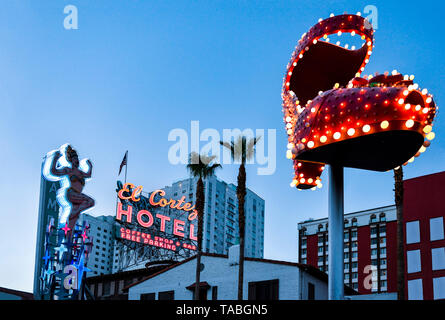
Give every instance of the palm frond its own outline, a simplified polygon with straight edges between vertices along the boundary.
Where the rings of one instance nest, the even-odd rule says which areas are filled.
[[[231,156],[232,160],[240,161],[242,163],[246,163],[246,161],[252,159],[255,153],[255,147],[258,142],[261,138],[261,136],[252,138],[248,138],[247,136],[243,135],[239,135],[236,139],[229,142],[225,141],[220,141],[220,144],[226,148],[231,152]]]
[[[187,164],[187,168],[191,175],[195,177],[204,178],[214,175],[217,168],[221,168],[221,164],[210,164],[215,160],[216,156],[200,155],[196,152],[192,152],[189,156],[189,163]]]

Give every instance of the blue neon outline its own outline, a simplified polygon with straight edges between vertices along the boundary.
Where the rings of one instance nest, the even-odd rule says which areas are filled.
[[[72,165],[68,162],[66,154],[66,150],[69,144],[70,143],[66,143],[58,149],[53,150],[47,153],[45,158],[43,167],[42,172],[43,176],[49,181],[55,182],[59,181],[61,186],[57,191],[57,195],[56,198],[60,206],[59,211],[59,227],[64,227],[68,220],[71,210],[72,206],[67,197],[67,190],[71,187],[71,183],[69,179],[68,175],[56,176],[51,173],[51,165],[54,159],[56,151],[60,151],[61,156],[56,164],[56,168],[58,169],[66,167],[67,168],[72,168]],[[90,166],[87,163],[88,157],[79,161],[79,169],[85,173],[86,173],[90,170]],[[94,208],[93,207],[88,209],[80,212],[80,214],[88,211]],[[91,178],[85,178],[85,182],[91,180]]]

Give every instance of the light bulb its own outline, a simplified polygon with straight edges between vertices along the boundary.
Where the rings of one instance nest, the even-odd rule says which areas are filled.
[[[435,133],[433,132],[431,132],[427,134],[426,137],[427,139],[431,141],[432,140],[435,138]]]
[[[414,121],[411,119],[410,119],[406,121],[405,124],[407,128],[412,128],[414,124]]]
[[[385,120],[383,121],[382,121],[380,126],[381,126],[382,129],[387,129],[389,126],[389,122]]]

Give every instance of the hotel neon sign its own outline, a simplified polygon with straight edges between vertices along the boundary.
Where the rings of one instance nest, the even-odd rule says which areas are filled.
[[[150,228],[155,223],[155,218],[159,219],[160,225],[159,231],[166,232],[166,227],[167,223],[173,223],[173,235],[183,238],[187,238],[195,241],[197,240],[195,233],[195,225],[190,223],[187,237],[185,230],[186,221],[179,219],[171,219],[171,217],[158,213],[154,215],[149,210],[139,210],[136,215],[136,220],[139,226],[146,228]],[[139,231],[122,228],[120,230],[121,238],[132,241],[138,242],[163,248],[173,250],[182,245],[183,248],[196,250],[195,246],[189,244],[183,243],[144,233]],[[195,206],[189,202],[185,202],[185,195],[178,200],[164,198],[166,192],[162,190],[156,190],[150,194],[149,200],[149,204],[154,207],[164,207],[168,206],[173,209],[176,209],[188,214],[188,219],[190,222],[196,219],[197,213]],[[131,183],[125,183],[122,188],[118,192],[118,197],[122,200],[128,200],[134,202],[139,202],[143,187],[139,186],[135,188],[135,185]],[[126,210],[124,210],[122,203],[118,202],[117,209],[116,220],[124,222],[123,217],[124,215],[127,223],[133,223],[133,206],[129,203]]]

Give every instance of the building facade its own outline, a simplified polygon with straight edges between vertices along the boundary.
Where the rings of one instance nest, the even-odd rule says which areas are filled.
[[[228,249],[233,245],[238,243],[238,207],[236,193],[236,186],[220,180],[214,175],[204,180],[205,200],[203,237],[203,251],[209,253],[224,254],[228,254]],[[251,257],[262,258],[264,253],[264,227],[265,201],[251,190],[246,188],[245,211],[246,218],[245,241],[245,255]],[[190,178],[178,181],[163,189],[166,193],[166,197],[178,199],[185,195],[185,202],[196,203],[196,190],[197,178]],[[160,210],[172,210],[167,207]]]
[[[441,172],[434,174],[428,175],[406,180],[404,182],[404,198],[403,211],[405,230],[405,259],[406,283],[405,288],[408,299],[419,300],[445,299],[445,232],[444,228],[445,210],[444,200],[445,190],[445,172]]]
[[[204,180],[205,200],[203,238],[203,251],[208,253],[223,254],[228,254],[228,248],[238,243],[238,208],[235,185],[219,180],[215,175]],[[87,276],[97,276],[143,268],[148,260],[171,259],[170,255],[164,258],[144,253],[143,248],[129,251],[115,240],[116,225],[115,216],[102,216],[96,217],[86,214],[81,216],[90,224],[90,235],[94,243],[87,265],[91,270]],[[246,222],[245,237],[245,257],[262,258],[264,251],[264,225],[265,201],[251,190],[247,189],[245,205]],[[197,178],[190,178],[176,182],[161,189],[166,193],[164,197],[178,200],[185,196],[184,201],[195,204]],[[182,211],[165,206],[151,209],[153,214],[160,214],[186,220]],[[172,234],[173,224],[167,224],[165,233]],[[194,254],[192,251],[189,255],[177,260],[185,259]],[[122,254],[123,249],[127,250]],[[197,229],[195,225],[195,234]]]
[[[94,300],[128,300],[128,292],[124,292],[124,288],[153,274],[173,264],[173,261],[156,261],[158,262],[148,263],[140,268],[116,273],[93,276],[88,278],[86,283]]]
[[[89,234],[90,238],[93,242],[93,246],[88,258],[87,266],[91,271],[87,272],[87,277],[93,276],[104,275],[112,273],[113,269],[113,260],[115,244],[115,236],[114,232],[115,218],[114,216],[99,216],[95,217],[88,214],[83,214],[81,217],[81,222],[86,221],[90,228]]]
[[[396,209],[394,205],[345,214],[344,227],[344,283],[362,294],[397,292],[397,250],[396,246],[397,232],[397,222]],[[314,220],[310,220],[298,224],[299,243],[298,248],[299,263],[306,263],[328,273],[328,218]]]
[[[246,258],[244,265],[244,300],[326,300],[328,296],[327,275],[311,266],[289,262],[255,258]],[[128,290],[128,300],[194,300],[196,260],[192,257],[162,270],[125,288],[124,291]],[[229,251],[229,255],[224,255],[204,253],[201,261],[203,268],[200,278],[200,300],[237,300],[238,285],[239,247],[234,245]],[[346,287],[346,294],[355,294],[352,290]]]
[[[405,280],[405,295],[408,300],[433,300],[445,299],[445,206],[442,198],[445,193],[445,172],[440,172],[403,181],[404,191],[403,214],[404,236]],[[344,242],[344,282],[362,294],[392,292],[397,292],[397,219],[395,206],[389,206],[346,214],[345,219]],[[299,236],[298,256],[301,263],[307,263],[316,267],[323,271],[328,272],[328,218],[316,220],[306,221],[298,224]],[[371,289],[368,288],[371,281]],[[369,277],[370,273],[374,276]]]

